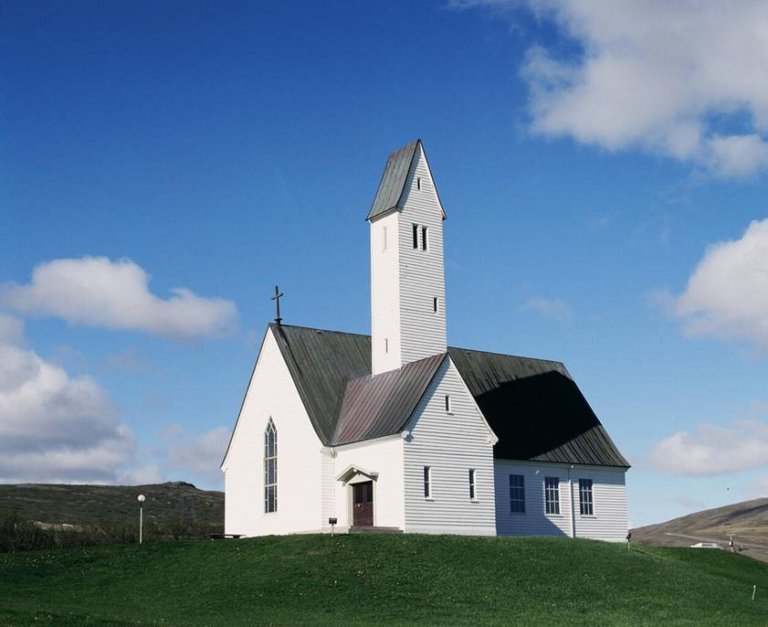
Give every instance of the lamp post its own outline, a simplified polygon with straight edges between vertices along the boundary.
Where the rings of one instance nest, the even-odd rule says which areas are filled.
[[[142,544],[143,538],[143,504],[145,500],[145,496],[141,493],[137,498],[139,505],[140,510],[139,521],[139,544]]]

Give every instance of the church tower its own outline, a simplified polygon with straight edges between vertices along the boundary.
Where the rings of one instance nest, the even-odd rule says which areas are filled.
[[[403,365],[447,350],[442,222],[445,216],[421,140],[417,140],[392,153],[389,157],[372,206],[367,218],[370,224],[371,266],[372,347],[372,375],[399,368]]]

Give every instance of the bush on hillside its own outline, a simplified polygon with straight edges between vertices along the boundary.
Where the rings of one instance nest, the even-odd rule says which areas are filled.
[[[0,552],[7,552],[102,545],[130,544],[138,542],[138,526],[110,523],[74,527],[61,525],[53,525],[45,526],[21,519],[16,513],[0,515]],[[207,526],[193,523],[184,525],[179,523],[166,525],[149,520],[144,523],[144,541],[170,540],[204,538],[217,531]]]

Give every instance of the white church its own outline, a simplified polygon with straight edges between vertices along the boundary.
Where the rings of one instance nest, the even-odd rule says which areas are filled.
[[[368,218],[370,226],[372,336],[277,324],[266,330],[222,466],[225,476],[225,534],[244,536],[320,532],[374,529],[414,533],[490,535],[555,535],[623,541],[628,531],[625,478],[628,465],[562,363],[447,346],[443,241],[444,212],[421,140],[417,140],[390,154]]]

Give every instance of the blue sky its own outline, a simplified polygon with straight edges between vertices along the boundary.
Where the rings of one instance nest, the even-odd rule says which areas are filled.
[[[221,488],[220,461],[267,322],[274,316],[271,290],[280,283],[285,323],[366,333],[369,329],[368,211],[389,152],[418,136],[424,141],[448,219],[445,225],[448,334],[453,345],[564,361],[604,424],[633,464],[628,480],[632,524],[656,522],[699,509],[765,495],[768,484],[768,223],[765,206],[768,159],[768,11],[762,3],[653,3],[619,0],[606,5],[576,0],[470,0],[407,2],[132,2],[0,2],[0,401],[0,481],[137,482],[186,479],[202,487]]]

